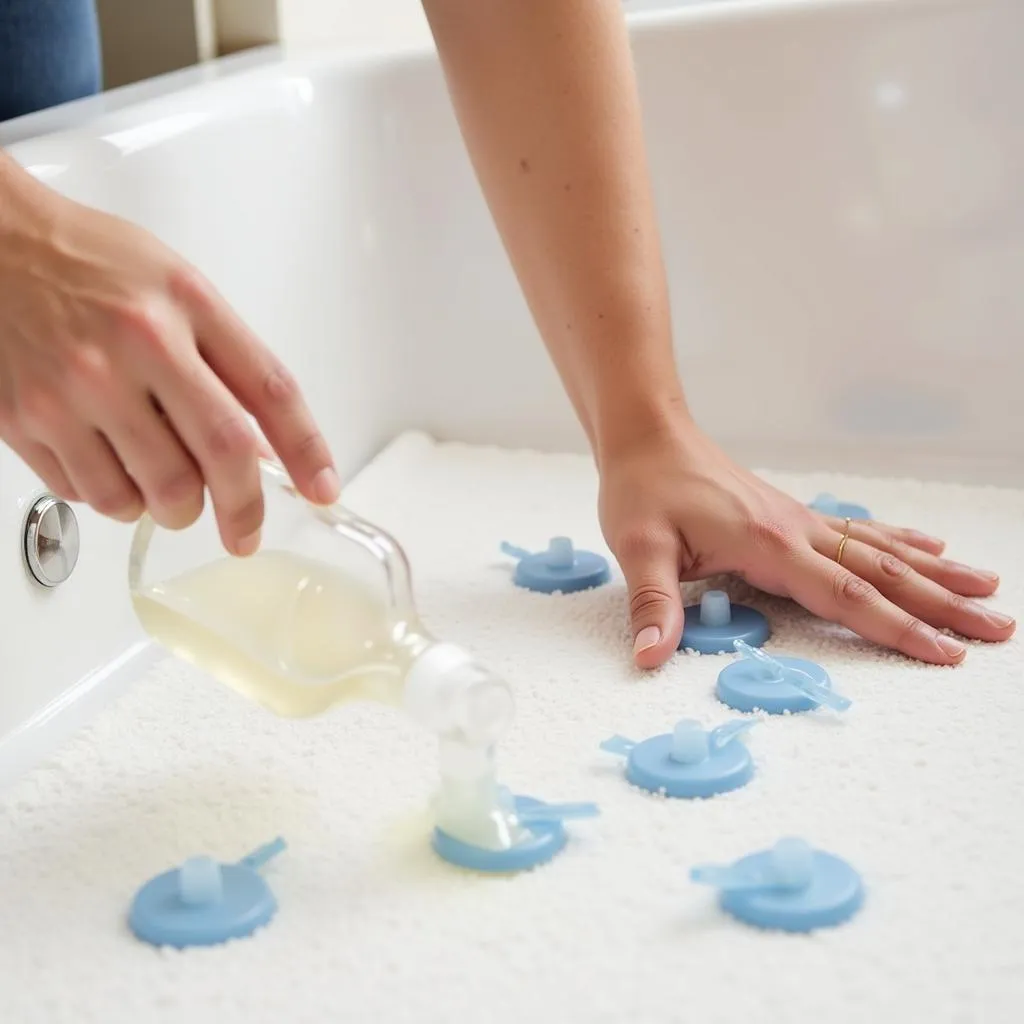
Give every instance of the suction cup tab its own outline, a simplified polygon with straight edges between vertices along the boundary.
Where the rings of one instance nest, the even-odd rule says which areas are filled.
[[[696,651],[702,654],[719,654],[733,651],[735,640],[741,640],[753,646],[759,646],[766,642],[770,635],[770,629],[766,619],[759,611],[744,605],[732,604],[726,592],[712,590],[703,594],[699,605],[686,607],[684,615],[684,627],[678,649]]]
[[[753,762],[745,744],[739,741],[739,736],[757,724],[756,719],[730,722],[708,731],[694,720],[685,719],[676,723],[672,733],[656,736],[638,743],[622,736],[613,736],[601,744],[601,750],[626,759],[626,778],[629,783],[647,791],[681,799],[707,798],[739,788],[747,783],[753,775]]]
[[[607,559],[596,553],[575,548],[569,537],[555,537],[550,540],[548,550],[538,553],[533,553],[502,541],[501,548],[503,553],[518,560],[513,581],[518,586],[541,593],[571,593],[601,586],[610,580],[610,571]]]
[[[733,645],[740,657],[721,671],[716,684],[716,695],[721,702],[740,712],[763,711],[770,714],[799,713],[823,706],[839,713],[846,711],[853,701],[836,693],[826,670],[821,666],[805,659],[780,656],[776,658],[737,639]]]
[[[771,850],[751,854],[730,866],[704,865],[691,869],[691,881],[718,889],[720,904],[725,911],[747,924],[768,929],[801,932],[839,925],[854,915],[863,904],[864,892],[860,876],[851,866],[836,856],[814,849],[801,838],[781,839]]]
[[[823,515],[841,518],[849,518],[853,520],[871,520],[872,516],[868,509],[861,505],[837,499],[834,495],[827,493],[821,493],[807,506]]]
[[[599,814],[598,806],[590,803],[550,804],[527,796],[511,796],[511,806],[516,822],[526,830],[526,837],[506,849],[489,849],[464,842],[437,828],[433,830],[432,847],[441,858],[458,867],[482,873],[513,873],[531,869],[552,860],[568,843],[568,833],[563,822],[567,820],[593,817]]]
[[[130,908],[129,925],[136,937],[155,946],[181,948],[213,945],[248,936],[271,920],[277,909],[277,902],[268,885],[258,873],[260,867],[286,848],[283,839],[278,838],[234,864],[222,864],[205,855],[189,858],[178,867],[153,878],[140,888]]]

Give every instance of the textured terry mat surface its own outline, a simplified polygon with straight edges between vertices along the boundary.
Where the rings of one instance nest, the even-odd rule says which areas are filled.
[[[555,598],[514,589],[500,540],[538,549],[556,534],[603,552],[595,515],[596,480],[588,459],[434,444],[417,434],[402,436],[352,483],[345,497],[355,509],[394,532],[408,549],[424,621],[438,636],[465,644],[510,680],[518,700],[517,724],[500,756],[503,779],[517,790],[551,800],[595,800],[602,817],[572,824],[571,844],[554,862],[529,874],[502,879],[461,874],[432,855],[422,811],[434,781],[430,740],[388,709],[350,705],[314,721],[280,721],[182,665],[166,660],[44,766],[0,796],[0,1020],[14,1024],[55,1021],[82,1024],[309,1022],[417,1022],[759,1022],[1008,1022],[1018,1020],[1024,994],[1024,670],[1021,642],[973,646],[963,668],[924,667],[878,651],[782,602],[740,592],[768,614],[776,631],[767,648],[820,660],[854,705],[845,716],[772,717],[747,735],[758,773],[748,787],[706,802],[673,801],[633,791],[598,743],[616,732],[643,739],[688,716],[714,726],[733,716],[712,697],[722,657],[677,656],[663,671],[642,677],[630,669],[621,577],[599,590]],[[124,922],[131,898],[142,881],[199,852],[232,861],[280,833],[290,847],[263,871],[281,903],[277,918],[253,938],[210,950],[157,951],[134,940]],[[688,882],[692,864],[730,861],[794,833],[846,859],[862,873],[869,894],[861,914],[839,929],[796,938],[754,931],[721,915],[712,892]],[[951,556],[1004,574],[999,608],[1024,615],[1024,492],[918,483],[765,474],[803,501],[824,490],[867,505],[879,518],[944,536]]]

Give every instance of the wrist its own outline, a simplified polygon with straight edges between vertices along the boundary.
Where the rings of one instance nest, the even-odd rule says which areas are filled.
[[[698,429],[688,408],[682,387],[674,377],[655,387],[649,381],[634,388],[624,385],[613,387],[594,404],[590,442],[599,471],[603,466],[640,450],[675,440],[683,440],[697,433]]]

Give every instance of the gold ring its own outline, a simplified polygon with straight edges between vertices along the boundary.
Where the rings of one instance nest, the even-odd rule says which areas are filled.
[[[837,554],[835,559],[838,564],[842,565],[842,557],[849,537],[851,526],[851,517],[845,518],[845,529],[838,546]]]

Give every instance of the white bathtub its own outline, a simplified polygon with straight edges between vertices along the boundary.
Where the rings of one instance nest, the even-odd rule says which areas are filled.
[[[1018,0],[910,0],[830,2],[701,4],[631,16],[672,287],[678,348],[692,404],[706,428],[743,459],[782,468],[827,467],[861,472],[1018,484],[1024,482],[1024,93],[1024,5]],[[296,371],[347,474],[402,428],[420,427],[442,438],[577,450],[583,441],[532,325],[473,179],[432,53],[336,54],[307,61],[263,51],[0,126],[0,144],[58,190],[141,223],[202,267]],[[32,583],[22,560],[22,523],[40,484],[9,452],[0,449],[0,592],[5,624],[0,669],[0,778],[20,773],[138,673],[149,653],[129,606],[124,579],[130,530],[79,508],[82,556],[70,580],[52,591]]]

